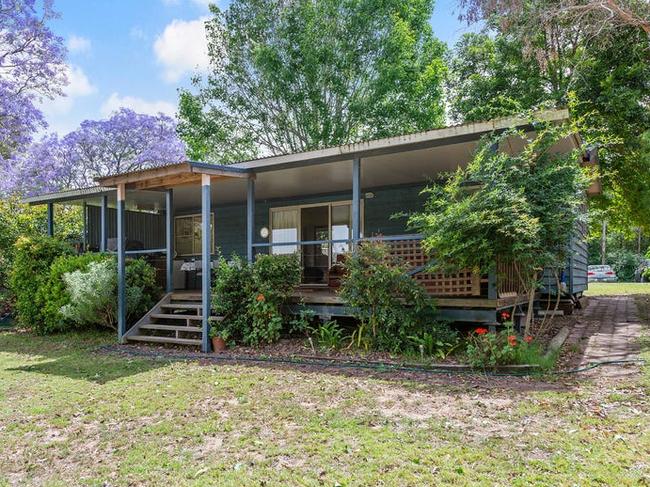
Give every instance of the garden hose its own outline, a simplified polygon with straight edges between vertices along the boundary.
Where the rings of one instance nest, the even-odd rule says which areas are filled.
[[[645,359],[608,360],[589,363],[577,368],[559,371],[542,371],[532,370],[503,372],[475,369],[455,369],[442,366],[427,366],[411,364],[402,365],[393,363],[376,361],[370,362],[351,359],[345,360],[320,358],[316,359],[307,359],[264,356],[220,355],[197,353],[187,353],[165,356],[154,350],[131,349],[118,348],[112,345],[98,347],[97,351],[125,353],[130,356],[177,361],[198,360],[203,362],[226,363],[253,363],[283,365],[314,366],[322,368],[355,369],[374,370],[380,372],[411,372],[437,374],[458,375],[478,374],[496,377],[514,377],[576,374],[588,371],[604,365],[624,365],[632,363],[646,363]]]

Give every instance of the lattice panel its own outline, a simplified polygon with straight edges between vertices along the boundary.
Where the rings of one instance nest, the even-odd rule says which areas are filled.
[[[434,273],[418,273],[413,277],[424,286],[428,294],[435,296],[481,296],[481,277],[469,270],[452,274]],[[429,259],[422,250],[420,240],[414,240],[395,241],[387,242],[391,249],[391,255],[398,258],[414,267],[419,267],[425,265]]]

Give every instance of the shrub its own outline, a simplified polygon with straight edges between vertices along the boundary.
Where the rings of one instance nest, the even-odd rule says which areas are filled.
[[[39,293],[40,286],[47,280],[50,272],[50,266],[57,257],[74,254],[72,247],[56,239],[49,237],[36,237],[32,238],[22,237],[16,241],[14,249],[14,259],[9,280],[9,285],[15,296],[15,307],[19,324],[26,327],[33,328],[38,331],[42,325],[43,319],[44,304]]]
[[[86,268],[63,274],[66,290],[70,302],[61,308],[61,314],[66,318],[78,326],[100,326],[117,329],[117,269],[116,258],[89,262]],[[141,259],[127,261],[126,268],[126,292],[127,320],[131,322],[137,319],[153,305],[155,299],[160,295],[160,290],[155,282],[155,269],[145,261]]]
[[[394,352],[402,352],[410,346],[409,338],[419,334],[427,321],[431,319],[433,304],[422,286],[408,274],[408,267],[402,262],[393,258],[387,245],[379,243],[365,243],[359,247],[357,251],[346,260],[346,273],[341,286],[340,294],[348,306],[352,308],[355,316],[361,323],[353,335],[353,342],[357,347],[372,348]]]
[[[494,368],[501,365],[524,364],[535,364],[547,368],[553,365],[553,358],[545,358],[544,353],[540,346],[532,340],[531,336],[527,336],[522,339],[514,331],[511,323],[506,323],[504,329],[495,333],[490,333],[487,328],[478,327],[468,335],[466,351],[468,362],[472,366],[478,368]]]
[[[75,326],[75,322],[66,319],[60,309],[70,303],[70,295],[67,290],[63,275],[82,270],[86,270],[90,263],[105,261],[110,258],[105,254],[87,253],[79,255],[66,255],[58,257],[50,266],[49,274],[37,291],[37,299],[42,305],[42,320],[34,324],[33,329],[36,333],[44,334],[62,331]]]
[[[341,347],[345,338],[344,331],[334,319],[320,324],[320,325],[311,330],[313,338],[315,337],[318,347],[323,350],[328,351],[334,350]]]
[[[222,258],[218,262],[214,285],[213,308],[218,315],[225,316],[221,326],[227,328],[231,337],[249,345],[255,345],[277,341],[287,320],[282,311],[295,287],[299,284],[301,273],[300,263],[297,255],[260,255],[252,266],[235,255],[229,262]]]

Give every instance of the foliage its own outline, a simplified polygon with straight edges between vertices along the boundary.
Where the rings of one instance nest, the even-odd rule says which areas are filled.
[[[64,275],[77,271],[85,271],[91,262],[101,262],[107,259],[106,255],[94,253],[87,253],[79,255],[64,255],[57,258],[53,261],[49,269],[49,273],[36,291],[36,302],[41,303],[42,319],[33,323],[31,327],[34,332],[41,334],[48,334],[68,330],[73,322],[66,320],[61,311],[62,307],[70,304],[71,296],[66,287]]]
[[[543,350],[533,341],[531,336],[526,335],[523,339],[516,334],[512,327],[512,323],[508,322],[503,330],[493,333],[488,332],[486,328],[477,328],[468,335],[466,353],[469,364],[477,368],[493,368],[503,365],[522,364],[551,365],[543,360]]]
[[[329,351],[341,348],[345,337],[344,331],[335,320],[329,320],[311,329],[310,337],[311,336],[315,338],[319,348],[325,351]]]
[[[234,255],[230,261],[221,258],[217,266],[212,305],[216,314],[224,317],[221,327],[228,330],[229,336],[248,345],[256,345],[277,341],[287,320],[282,310],[295,287],[299,284],[301,275],[300,261],[296,255],[263,255],[258,257],[253,265]]]
[[[19,151],[30,143],[34,133],[47,126],[38,104],[45,98],[50,99],[62,95],[62,87],[67,84],[63,39],[53,34],[48,24],[58,17],[50,0],[2,0],[0,7],[0,168],[5,160],[9,159],[14,151]]]
[[[56,239],[48,237],[21,237],[16,241],[13,266],[10,272],[9,281],[10,288],[16,297],[16,309],[18,322],[21,326],[38,328],[44,318],[44,303],[39,300],[39,288],[46,282],[50,272],[50,265],[59,257],[65,255],[71,255],[73,251],[70,246]]]
[[[588,33],[588,40],[595,40],[614,35],[622,29],[633,29],[650,38],[650,4],[644,0],[609,0],[605,2],[598,0],[564,0],[560,2],[553,0],[537,0],[533,1],[511,0],[506,2],[498,0],[458,0],[459,5],[464,12],[462,17],[471,22],[476,22],[483,19],[489,20],[495,17],[499,18],[501,27],[515,31],[523,35],[539,30],[551,30],[559,24],[572,31],[580,30]]]
[[[573,125],[553,125],[542,122],[533,122],[536,127],[536,136],[531,140],[523,133],[513,130],[485,138],[466,168],[460,168],[443,183],[433,183],[425,189],[428,199],[423,212],[410,216],[409,225],[424,235],[423,246],[434,258],[430,267],[444,271],[472,269],[485,274],[494,267],[497,259],[512,262],[527,293],[533,297],[543,268],[563,268],[566,260],[571,230],[581,216],[585,190],[590,180],[579,164],[581,154],[577,150],[564,154],[554,153],[551,148],[577,130]],[[494,150],[495,147],[504,147],[510,137],[524,140],[524,148],[516,153]],[[526,320],[527,334],[532,316],[531,305]]]
[[[433,36],[429,20],[434,5],[431,0],[399,0],[355,2],[336,0],[283,2],[234,0],[225,11],[211,5],[214,17],[206,23],[212,71],[205,82],[197,78],[198,95],[182,92],[180,107],[180,132],[190,147],[193,155],[214,160],[230,160],[257,152],[274,154],[301,151],[366,139],[434,128],[444,122],[443,81],[446,71],[444,60],[445,46]]]
[[[360,324],[353,336],[353,343],[357,346],[399,352],[408,344],[409,336],[416,334],[427,318],[427,314],[433,310],[433,306],[423,287],[407,274],[408,268],[405,264],[391,256],[388,246],[380,242],[365,242],[345,261],[346,273],[341,285],[340,294],[346,303],[353,311]]]
[[[86,187],[94,185],[94,178],[184,161],[185,157],[184,145],[176,134],[176,122],[171,118],[162,114],[156,116],[140,114],[123,107],[105,120],[83,121],[79,128],[61,138],[54,134],[45,136],[23,153],[8,161],[5,180],[0,183],[0,192],[8,193],[19,192],[25,194],[49,192],[65,189]]]
[[[607,262],[611,265],[617,276],[619,281],[637,281],[640,277],[639,270],[643,263],[644,265],[645,259],[637,254],[635,252],[623,249],[615,249],[615,250],[608,252]]]
[[[460,342],[458,332],[450,327],[447,323],[435,323],[421,329],[415,334],[408,337],[410,345],[404,352],[411,354],[417,354],[423,357],[435,357],[443,360],[459,346]]]
[[[634,29],[620,28],[599,39],[589,39],[594,32],[584,28],[576,29],[560,22],[547,29],[538,24],[530,25],[525,22],[531,18],[523,16],[506,24],[490,20],[487,24],[495,34],[467,34],[456,44],[450,65],[449,88],[451,96],[451,114],[457,121],[472,121],[496,116],[518,114],[521,110],[544,106],[570,106],[573,120],[583,119],[583,129],[609,134],[616,142],[600,147],[598,157],[604,194],[592,202],[601,208],[610,222],[632,222],[634,226],[643,226],[650,234],[650,134],[645,134],[650,126],[650,43],[646,34]],[[536,0],[530,3],[533,7],[549,3]]]
[[[60,308],[61,314],[77,326],[87,327],[92,326],[107,327],[113,329],[117,329],[117,266],[116,259],[91,259],[86,267],[63,275],[66,291],[69,296],[69,303]],[[126,292],[127,320],[132,321],[138,318],[151,307],[160,294],[160,290],[155,281],[155,269],[142,259],[136,259],[126,262]]]

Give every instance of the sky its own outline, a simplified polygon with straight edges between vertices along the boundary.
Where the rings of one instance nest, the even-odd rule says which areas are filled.
[[[191,74],[204,72],[208,62],[203,22],[210,14],[207,6],[215,0],[54,0],[54,4],[61,17],[51,23],[52,30],[64,39],[68,49],[68,77],[70,82],[66,90],[67,96],[51,101],[45,101],[42,108],[49,125],[48,131],[65,134],[75,129],[83,119],[104,119],[121,107],[127,107],[141,113],[155,114],[161,112],[173,116],[176,110],[178,88],[189,87]],[[451,45],[464,33],[471,30],[457,19],[456,0],[438,0],[431,22],[434,32],[438,38]],[[227,7],[228,0],[217,0],[220,7]]]

